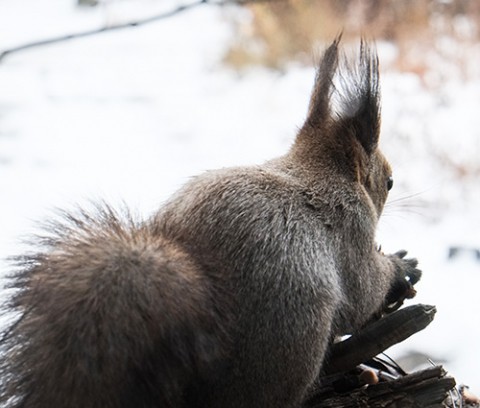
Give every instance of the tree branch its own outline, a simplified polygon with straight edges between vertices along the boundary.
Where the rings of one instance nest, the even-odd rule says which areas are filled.
[[[311,388],[302,408],[313,408],[402,407],[413,407],[438,408],[450,406],[444,402],[455,385],[455,379],[446,375],[442,367],[436,366],[407,375],[400,367],[393,363],[375,356],[391,346],[401,342],[415,333],[424,329],[433,319],[437,309],[433,306],[418,304],[401,309],[372,323],[353,335],[349,339],[333,345],[321,374]]]
[[[395,380],[382,382],[372,385],[356,388],[348,392],[340,393],[325,389],[321,390],[303,404],[301,408],[347,408],[368,407],[372,408],[395,407],[412,407],[435,408],[447,407],[444,402],[448,394],[455,386],[454,378],[447,376],[442,367],[436,366],[431,368],[401,377]]]
[[[200,0],[193,3],[181,5],[176,8],[166,12],[146,18],[134,21],[109,26],[105,26],[97,29],[54,37],[25,44],[8,49],[0,53],[0,64],[6,56],[22,51],[37,47],[63,42],[75,39],[87,37],[111,31],[129,28],[136,27],[171,17],[186,11],[210,2],[210,0]],[[210,3],[212,4],[222,4],[220,3]]]
[[[422,330],[430,324],[435,316],[436,310],[434,306],[420,304],[416,304],[399,310],[369,325],[362,330],[346,340],[333,345],[324,371],[327,374],[351,370],[359,364],[369,360],[395,344],[400,343],[412,335]]]
[[[216,1],[212,0],[200,0],[193,3],[181,5],[169,11],[139,20],[102,27],[101,28],[75,33],[54,37],[25,44],[7,49],[0,53],[0,63],[9,55],[33,48],[67,41],[91,36],[111,31],[118,30],[140,26],[168,18],[176,15],[188,10],[195,8],[204,4],[210,4],[220,6],[224,6],[230,4],[246,5],[252,3],[263,3],[283,1],[286,0],[220,0]]]

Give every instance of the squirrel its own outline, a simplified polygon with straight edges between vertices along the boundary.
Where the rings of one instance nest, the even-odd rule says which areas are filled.
[[[380,251],[375,241],[376,226],[393,183],[391,167],[379,149],[380,117],[380,96],[378,58],[374,46],[363,40],[354,60],[346,58],[337,36],[320,59],[306,119],[287,154],[258,166],[229,168],[205,172],[188,182],[148,219],[138,220],[127,211],[117,211],[103,203],[88,211],[64,212],[60,221],[51,222],[44,236],[37,238],[35,251],[18,258],[8,286],[13,290],[4,310],[18,317],[3,329],[0,345],[0,401],[8,408],[170,408],[298,408],[324,365],[328,349],[335,337],[357,331],[371,320],[398,307],[415,293],[413,286],[422,276],[415,259],[405,259],[405,250],[388,256]]]

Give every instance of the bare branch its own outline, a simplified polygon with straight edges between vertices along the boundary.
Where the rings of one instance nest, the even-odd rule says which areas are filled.
[[[455,379],[446,375],[442,367],[437,366],[404,376],[392,381],[381,382],[367,387],[361,387],[342,393],[335,392],[327,388],[318,390],[316,394],[303,404],[302,408],[325,408],[386,407],[413,407],[436,408],[447,407],[443,403],[450,391],[455,387]]]
[[[323,371],[311,388],[302,408],[310,408],[401,407],[413,407],[438,408],[454,406],[447,402],[448,395],[453,399],[455,379],[447,375],[441,366],[436,366],[409,374],[405,373],[398,365],[375,356],[394,344],[401,342],[418,331],[422,330],[433,320],[436,310],[434,306],[418,304],[394,312],[367,326],[347,340],[333,345]]]
[[[65,35],[32,42],[8,49],[0,53],[0,64],[6,56],[22,51],[37,47],[58,43],[80,38],[87,37],[111,31],[129,28],[136,27],[171,17],[204,4],[210,3],[210,0],[200,0],[193,3],[181,5],[176,8],[166,12],[143,19],[99,28],[82,32]],[[214,2],[210,4],[222,4]]]
[[[140,26],[168,18],[176,15],[204,4],[223,6],[231,4],[244,5],[252,3],[263,3],[285,1],[285,0],[200,0],[193,3],[181,5],[176,8],[166,12],[139,20],[107,26],[96,29],[54,37],[25,44],[8,49],[7,49],[0,53],[0,63],[9,55],[33,48],[67,41],[91,36],[111,31],[118,30]]]
[[[324,370],[326,374],[330,374],[349,370],[353,368],[357,365],[368,360],[382,352],[393,345],[403,341],[412,335],[422,330],[430,324],[434,317],[436,310],[435,306],[416,304],[399,310],[369,325],[348,339],[339,343],[334,344]]]

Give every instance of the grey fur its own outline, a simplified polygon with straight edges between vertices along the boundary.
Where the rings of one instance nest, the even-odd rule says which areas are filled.
[[[324,53],[315,82],[308,117],[289,153],[260,166],[232,168],[208,172],[193,179],[150,219],[136,222],[129,214],[120,215],[102,204],[92,214],[82,211],[49,228],[50,234],[36,254],[20,258],[18,271],[12,276],[12,287],[17,289],[6,308],[18,312],[20,317],[4,331],[1,343],[0,400],[11,408],[81,407],[86,408],[147,408],[160,407],[259,408],[298,407],[320,370],[332,337],[353,331],[384,311],[390,303],[400,303],[420,276],[415,260],[404,260],[405,253],[387,256],[376,250],[375,229],[386,199],[390,167],[378,149],[379,125],[379,97],[377,58],[374,51],[363,42],[357,65],[339,64],[339,38]],[[330,104],[335,92],[346,108],[334,113]],[[336,75],[343,77],[343,90],[332,85]]]

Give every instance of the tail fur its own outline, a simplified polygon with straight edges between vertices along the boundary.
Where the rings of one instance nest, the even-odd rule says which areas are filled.
[[[182,407],[185,403],[181,390],[188,389],[193,378],[198,378],[203,364],[215,358],[219,350],[213,343],[214,319],[209,285],[194,262],[182,249],[158,235],[147,223],[137,222],[128,215],[122,218],[110,208],[105,206],[96,210],[94,216],[82,211],[77,215],[65,214],[62,222],[49,226],[50,236],[42,238],[42,249],[35,254],[17,259],[19,270],[10,278],[15,292],[6,307],[19,313],[18,320],[3,332],[0,345],[0,401],[13,408],[80,407],[84,408],[155,407]]]

